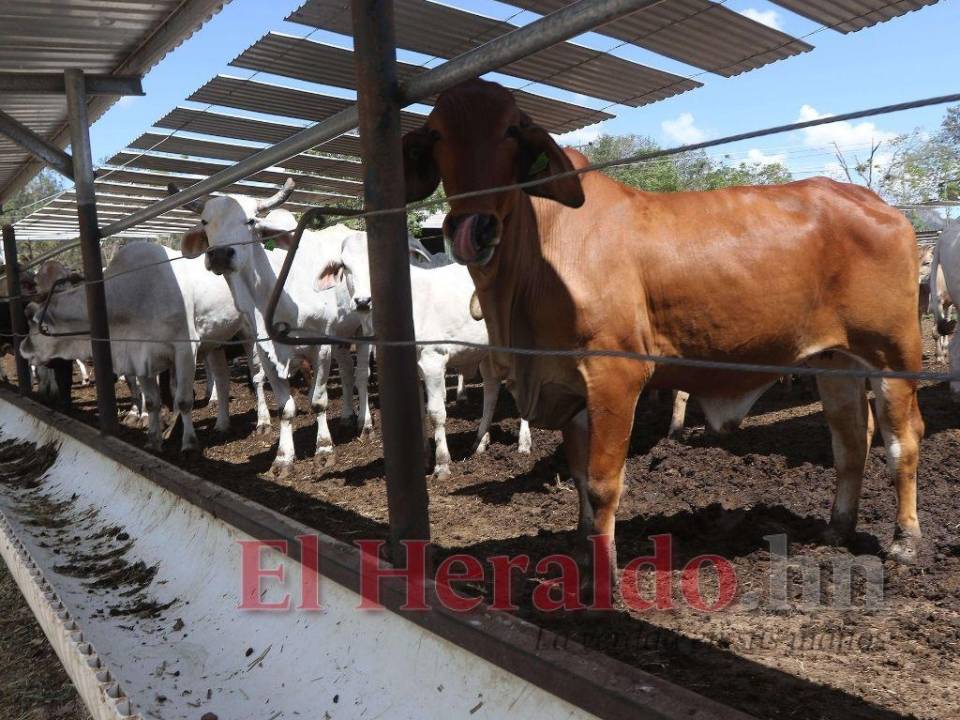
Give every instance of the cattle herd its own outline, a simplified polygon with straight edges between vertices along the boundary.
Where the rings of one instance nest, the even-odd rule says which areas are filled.
[[[437,343],[418,347],[418,366],[425,393],[421,416],[434,443],[433,475],[443,478],[452,471],[445,433],[448,371],[483,380],[483,409],[474,450],[485,450],[501,382],[507,384],[523,417],[518,452],[530,453],[529,424],[562,432],[570,472],[580,492],[580,533],[600,539],[605,561],[615,565],[614,526],[636,403],[644,389],[672,389],[677,398],[673,429],[682,424],[687,392],[697,399],[710,426],[723,432],[734,429],[777,375],[652,362],[624,356],[629,353],[780,366],[915,372],[922,370],[917,281],[921,274],[920,312],[930,306],[943,339],[952,334],[949,297],[960,297],[960,230],[949,230],[918,264],[915,234],[904,216],[861,187],[816,178],[786,185],[665,194],[636,192],[597,172],[577,173],[587,162],[578,152],[561,148],[517,107],[510,91],[479,79],[442,93],[423,127],[404,137],[404,168],[408,202],[429,197],[442,181],[451,205],[443,227],[450,254],[432,255],[412,238],[410,272],[416,337]],[[181,253],[146,241],[122,246],[105,272],[113,364],[135,397],[131,421],[147,423],[149,448],[161,445],[159,374],[168,370],[175,409],[183,421],[182,451],[200,446],[191,419],[197,358],[202,354],[218,400],[217,432],[229,429],[229,381],[225,347],[238,343],[247,355],[257,399],[257,433],[272,432],[264,385],[270,383],[281,429],[272,471],[282,477],[295,462],[291,377],[305,360],[314,370],[309,400],[317,421],[315,463],[324,468],[336,460],[327,417],[327,380],[336,359],[344,395],[340,419],[366,439],[375,432],[367,394],[374,348],[360,339],[352,345],[288,346],[268,339],[267,304],[296,227],[295,216],[280,207],[294,189],[290,181],[268,200],[230,194],[190,204],[200,223],[182,238]],[[897,493],[896,528],[889,555],[906,563],[915,559],[920,535],[916,504],[916,477],[922,425],[915,380],[888,377],[878,381],[852,373],[818,375],[817,384],[832,438],[837,489],[826,540],[843,544],[854,532],[865,462],[875,425],[882,436]],[[366,234],[341,224],[306,232],[275,312],[275,321],[316,334],[358,339],[374,334]],[[21,345],[22,355],[35,365],[89,358],[88,324],[82,282],[55,262],[38,272],[37,300],[27,307],[30,335]],[[960,370],[960,341],[948,343],[952,368]],[[575,353],[513,353],[506,349],[582,351]],[[483,194],[474,192],[533,181],[524,187]],[[489,351],[455,342],[495,346]],[[868,403],[868,381],[877,402]]]

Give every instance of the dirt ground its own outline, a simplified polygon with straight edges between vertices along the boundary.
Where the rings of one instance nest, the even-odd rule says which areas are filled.
[[[678,599],[682,567],[693,557],[710,553],[729,559],[736,571],[736,600],[721,612],[703,613],[680,601],[673,609],[633,613],[624,607],[601,618],[538,613],[529,599],[540,578],[523,578],[519,614],[638,667],[761,718],[806,718],[824,720],[960,717],[960,407],[951,404],[945,384],[922,386],[919,399],[926,426],[919,476],[919,509],[924,536],[920,561],[909,568],[882,559],[893,532],[895,495],[884,468],[885,450],[876,438],[864,481],[857,538],[849,549],[823,546],[818,540],[829,514],[835,483],[829,435],[819,403],[779,384],[766,393],[738,433],[722,438],[706,431],[699,411],[691,401],[687,428],[679,442],[664,439],[671,408],[648,399],[641,402],[628,461],[626,487],[618,515],[617,538],[620,564],[653,553],[652,535],[672,534],[672,594]],[[578,501],[574,489],[556,480],[562,462],[559,433],[533,430],[533,455],[516,455],[517,419],[511,398],[502,393],[490,447],[483,456],[467,457],[480,414],[481,388],[473,385],[466,405],[448,404],[448,437],[454,461],[452,477],[429,483],[432,530],[439,556],[462,551],[479,556],[527,554],[534,559],[574,549]],[[321,475],[311,462],[316,428],[301,386],[295,437],[299,459],[292,474],[280,482],[269,474],[277,438],[252,435],[256,420],[253,398],[235,368],[231,402],[232,428],[226,438],[213,435],[214,409],[199,406],[193,415],[204,448],[202,456],[183,460],[170,440],[161,455],[189,470],[346,541],[386,537],[386,493],[380,440],[361,443],[352,429],[338,427],[339,387],[332,382],[331,427],[338,452],[336,465]],[[771,572],[777,564],[765,537],[786,535],[791,563],[820,568],[819,597],[813,607],[802,603],[799,582],[792,582],[782,607],[771,606]],[[858,555],[878,556],[883,569],[882,602],[868,608],[864,578],[855,573],[852,607],[835,606],[842,593],[831,570]],[[95,405],[92,388],[75,389],[76,415],[93,422]],[[123,427],[121,436],[142,448],[144,432]]]
[[[0,560],[0,720],[89,720],[89,716],[51,646],[46,639],[4,563]]]

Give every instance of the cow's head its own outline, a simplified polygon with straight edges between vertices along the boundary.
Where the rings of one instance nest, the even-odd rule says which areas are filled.
[[[203,202],[195,201],[184,206],[201,215],[201,224],[185,234],[181,242],[181,250],[185,257],[196,257],[204,253],[206,268],[219,275],[240,271],[248,265],[255,249],[253,245],[262,243],[282,248],[288,247],[297,222],[289,211],[275,209],[288,199],[294,189],[294,180],[288,179],[282,189],[269,198],[260,199],[239,195],[213,197]],[[171,195],[179,190],[172,183],[168,188]]]
[[[372,298],[366,233],[356,232],[346,236],[340,245],[338,254],[329,258],[314,284],[317,291],[323,291],[336,287],[342,276],[351,300],[351,310],[367,314],[372,308]]]
[[[42,302],[29,302],[25,309],[29,333],[20,345],[20,354],[32,364],[43,365],[56,358],[69,359],[90,357],[89,322],[83,287],[78,285],[70,286],[62,283],[52,290],[52,294]],[[71,333],[83,331],[83,335],[60,337],[52,336],[44,333]],[[75,277],[67,274],[66,278]]]
[[[446,195],[450,196],[544,178],[574,170],[571,161],[543,128],[539,127],[517,107],[513,95],[500,85],[482,80],[471,80],[442,93],[423,127],[406,135],[403,140],[405,181],[408,201],[423,199],[432,194],[442,179]],[[519,195],[518,191],[505,191],[451,201],[451,209],[444,222],[444,235],[453,256],[462,264],[483,265],[491,259],[500,240],[503,222],[511,213]],[[525,188],[527,194],[552,199],[570,207],[580,207],[585,200],[578,175],[568,175]]]

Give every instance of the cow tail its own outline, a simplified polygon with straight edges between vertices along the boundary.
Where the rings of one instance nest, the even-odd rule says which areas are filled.
[[[928,280],[930,289],[930,308],[933,313],[936,325],[937,333],[941,336],[951,335],[957,323],[944,316],[939,291],[938,277],[940,260],[940,243],[937,243],[932,258],[930,275]]]

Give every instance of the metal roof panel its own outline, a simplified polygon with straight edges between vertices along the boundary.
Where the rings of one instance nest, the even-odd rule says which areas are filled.
[[[500,68],[500,72],[582,94],[632,106],[640,106],[699,87],[701,83],[669,73],[651,68],[596,50],[565,41]],[[442,58],[452,58],[517,28],[510,23],[425,0],[396,0],[394,9],[396,39],[399,47]],[[289,16],[288,20],[351,36],[352,26],[349,0],[310,0]]]
[[[917,10],[936,4],[937,0],[771,0],[776,4],[830,28],[842,33],[850,33],[879,24]]]

